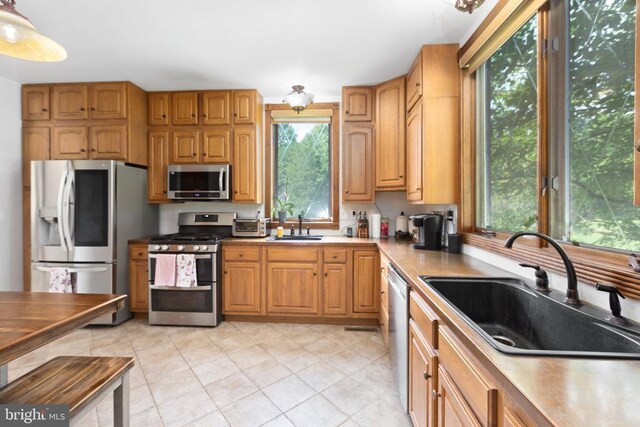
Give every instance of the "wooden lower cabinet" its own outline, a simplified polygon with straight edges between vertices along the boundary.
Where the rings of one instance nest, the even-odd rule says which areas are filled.
[[[482,427],[482,425],[475,416],[471,408],[453,381],[444,367],[440,366],[438,369],[438,390],[435,396],[438,400],[438,427]]]
[[[437,357],[435,351],[425,340],[421,335],[417,325],[411,320],[409,332],[409,381],[410,385],[409,394],[409,414],[414,425],[417,426],[435,426],[437,419],[437,409],[432,395],[437,389]]]
[[[223,289],[223,310],[224,314],[237,314],[244,315],[251,314],[258,315],[262,313],[261,276],[261,267],[259,262],[225,262],[224,266]]]
[[[380,265],[379,252],[376,250],[355,250],[353,256],[353,307],[354,317],[358,314],[369,317],[365,315],[370,315],[376,318],[378,313],[379,297],[380,293],[379,274],[379,263]]]
[[[350,278],[347,264],[325,264],[323,268],[323,314],[326,316],[334,316],[345,317],[349,312],[348,301]]]
[[[147,245],[133,244],[129,244],[129,277],[130,289],[129,293],[130,303],[130,308],[132,312],[148,312],[148,295],[149,291],[148,284],[148,250]]]
[[[318,267],[316,263],[268,263],[267,268],[267,314],[317,316],[321,315],[320,303],[321,299],[318,272]]]

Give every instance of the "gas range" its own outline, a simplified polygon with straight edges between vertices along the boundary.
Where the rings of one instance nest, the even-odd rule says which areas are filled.
[[[153,252],[205,252],[214,252],[218,242],[226,237],[219,234],[201,233],[175,233],[173,234],[162,235],[151,238],[149,248]]]
[[[236,213],[219,213],[212,212],[208,213],[180,213],[178,223],[180,232],[152,237],[148,248],[151,253],[173,252],[178,253],[207,253],[216,252],[219,242],[224,239],[231,236],[232,232],[233,221],[236,217]]]

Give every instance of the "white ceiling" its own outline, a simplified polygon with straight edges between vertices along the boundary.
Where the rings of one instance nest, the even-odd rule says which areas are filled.
[[[134,0],[123,1],[102,0],[17,0],[17,10],[28,17],[40,31],[62,44],[68,50],[69,58],[62,63],[33,63],[0,56],[0,76],[22,83],[120,80],[130,80],[148,91],[161,90],[235,88],[256,88],[267,98],[280,98],[290,91],[291,84],[302,84],[320,100],[338,98],[341,86],[377,83],[405,73],[422,44],[460,42],[465,40],[498,0],[487,0],[482,8],[470,15],[459,12],[452,7],[453,0]]]

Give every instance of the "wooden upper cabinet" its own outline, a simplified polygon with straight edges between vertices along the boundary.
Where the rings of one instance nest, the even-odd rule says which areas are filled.
[[[256,115],[257,93],[255,90],[237,90],[233,92],[234,106],[234,110],[233,114],[234,118],[234,124],[256,124]]]
[[[231,130],[229,128],[213,129],[209,128],[201,132],[202,138],[202,163],[229,163],[231,158],[230,149]]]
[[[171,98],[171,120],[173,125],[198,125],[198,96],[197,92],[177,92],[172,94]]]
[[[171,164],[189,164],[198,163],[200,158],[199,151],[200,153],[199,144],[199,132],[196,130],[181,130],[177,131],[174,131],[172,135],[171,156]]]
[[[380,287],[379,282],[379,252],[376,250],[355,250],[353,256],[353,313],[365,313],[378,314],[378,307]]]
[[[460,91],[461,71],[457,60],[458,44],[437,44],[435,45],[425,45],[422,49],[422,76],[423,96],[434,98],[443,97],[460,97]]]
[[[148,96],[148,124],[152,126],[169,126],[169,117],[170,93],[150,93]]]
[[[224,314],[261,314],[262,310],[262,305],[261,267],[259,262],[225,262],[223,267],[224,271],[223,282],[223,302]]]
[[[233,200],[236,202],[245,202],[260,203],[262,198],[261,195],[262,192],[260,178],[261,170],[259,162],[258,143],[256,136],[256,129],[253,127],[234,128],[233,158],[234,162],[233,168]]]
[[[350,281],[349,273],[347,264],[332,264],[328,263],[323,265],[323,310],[324,316],[336,316],[345,317],[349,313],[349,309],[348,305],[349,301]]]
[[[202,119],[201,123],[204,125],[231,125],[231,91],[226,91],[207,91],[202,94]]]
[[[417,101],[422,95],[422,52],[420,52],[414,61],[407,75],[406,84],[406,111],[408,111],[415,105]]]
[[[320,303],[321,299],[318,275],[318,265],[314,263],[290,262],[283,263],[271,262],[267,264],[267,314],[302,314],[308,316],[317,316],[321,314]]]
[[[48,127],[25,127],[23,130],[23,144],[22,157],[23,163],[22,167],[23,175],[23,185],[26,187],[30,187],[31,174],[30,173],[31,160],[50,160],[51,144],[51,129]]]
[[[371,122],[373,119],[373,87],[343,87],[342,97],[343,105],[343,122]]]
[[[53,85],[53,118],[56,120],[84,120],[89,118],[89,106],[88,85],[78,84],[71,84],[67,85]]]
[[[116,160],[127,160],[127,125],[103,125],[101,126],[91,126],[90,130],[91,136],[91,159]]]
[[[375,125],[376,155],[376,190],[400,190],[405,189],[405,148],[406,144],[405,137],[406,126],[405,121],[405,80],[403,76],[380,85],[376,87],[376,121]]]
[[[40,120],[45,121],[50,120],[50,86],[22,86],[22,120],[28,121],[35,120]]]
[[[51,160],[81,160],[89,158],[88,145],[88,131],[87,127],[81,126],[76,127],[54,127],[51,153]]]
[[[345,126],[343,141],[343,190],[342,197],[343,201],[373,201],[375,196],[373,171],[374,167],[373,160],[373,132],[371,127]]]
[[[407,175],[406,184],[407,200],[411,202],[416,202],[422,200],[422,123],[423,119],[422,112],[422,103],[416,105],[409,113],[407,117],[406,150],[406,171]]]
[[[154,202],[164,202],[168,201],[167,196],[167,179],[169,160],[169,148],[170,144],[169,137],[169,132],[165,131],[150,131],[148,137],[148,148],[149,152],[148,159],[148,200]]]
[[[127,117],[127,83],[96,83],[91,86],[91,119],[123,119]]]

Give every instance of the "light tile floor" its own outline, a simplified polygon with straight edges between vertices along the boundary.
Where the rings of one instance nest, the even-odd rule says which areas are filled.
[[[270,426],[366,426],[403,427],[411,425],[409,418],[403,413],[394,388],[389,358],[380,332],[346,331],[343,326],[323,325],[224,322],[215,328],[149,326],[145,320],[131,320],[117,327],[91,327],[76,331],[9,364],[10,381],[57,355],[136,356],[136,365],[131,372],[131,426],[230,426],[235,427]],[[84,427],[112,425],[112,399],[108,398],[78,424]]]

